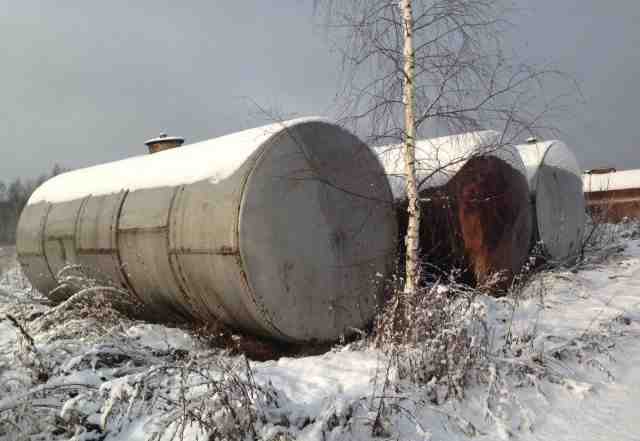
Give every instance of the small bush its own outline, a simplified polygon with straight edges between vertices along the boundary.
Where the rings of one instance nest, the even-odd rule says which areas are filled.
[[[474,370],[487,356],[489,331],[486,322],[486,310],[479,291],[464,285],[456,284],[452,276],[449,284],[437,282],[414,293],[405,293],[398,290],[379,315],[374,331],[376,344],[390,352],[393,360],[395,371],[400,379],[406,379],[419,384],[444,386],[448,394],[461,398],[464,394],[464,388]]]

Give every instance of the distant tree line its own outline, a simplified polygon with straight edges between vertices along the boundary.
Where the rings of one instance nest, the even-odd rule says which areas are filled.
[[[16,237],[16,230],[19,218],[22,211],[28,200],[37,187],[41,185],[44,181],[65,171],[59,164],[54,164],[52,171],[48,174],[43,174],[34,179],[25,179],[17,178],[10,182],[5,182],[0,179],[0,244],[5,243],[15,243]]]

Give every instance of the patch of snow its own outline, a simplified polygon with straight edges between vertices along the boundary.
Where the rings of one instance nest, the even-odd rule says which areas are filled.
[[[49,306],[28,309],[28,293],[10,282],[2,285],[8,296],[0,298],[0,318],[9,310],[27,325],[48,365],[51,376],[42,384],[31,383],[30,368],[23,365],[16,345],[16,331],[7,320],[0,321],[0,411],[19,402],[35,404],[19,410],[32,415],[49,408],[72,428],[63,434],[40,433],[36,439],[102,439],[106,441],[147,440],[153,435],[168,440],[186,411],[214,422],[217,429],[232,430],[235,423],[225,408],[212,404],[250,396],[256,417],[256,439],[294,439],[316,441],[392,439],[456,441],[469,440],[640,440],[637,400],[640,390],[640,225],[619,226],[613,242],[588,252],[586,261],[577,267],[551,269],[538,273],[516,297],[501,298],[479,297],[493,341],[488,354],[489,365],[478,380],[471,383],[463,400],[454,399],[432,384],[414,384],[392,371],[385,386],[389,357],[380,349],[339,347],[323,355],[250,363],[251,370],[246,372],[243,359],[202,348],[186,331],[155,324],[124,321],[99,338],[64,337],[69,323],[55,323],[46,332],[29,328],[29,316]],[[184,440],[208,439],[207,432],[193,422],[184,427]],[[239,415],[249,415],[245,401],[232,401]],[[174,355],[177,349],[190,353],[181,365]],[[195,405],[189,409],[178,405],[182,396]],[[372,437],[374,421],[379,420],[379,438]],[[2,441],[13,439],[13,432],[0,433]],[[258,400],[258,390],[266,391],[270,399]],[[89,319],[77,317],[78,323],[90,324]]]
[[[640,189],[640,170],[623,170],[602,174],[583,174],[583,186],[585,192],[611,191],[615,190],[636,189]]]
[[[28,201],[29,205],[44,201],[54,203],[78,199],[90,195],[95,196],[116,193],[122,190],[135,190],[188,184],[207,179],[214,183],[224,180],[235,172],[256,150],[271,138],[284,131],[297,125],[315,121],[330,123],[327,119],[319,117],[305,117],[263,126],[184,146],[159,152],[151,155],[147,154],[109,163],[63,173],[48,180],[37,189]]]
[[[624,346],[616,350],[617,360],[613,367],[614,380],[610,383],[597,385],[566,383],[568,391],[555,397],[552,410],[541,415],[542,422],[535,431],[524,436],[523,440],[541,440],[560,439],[568,441],[607,441],[611,440],[632,441],[640,439],[640,423],[638,419],[638,398],[640,394],[640,345],[628,340]]]
[[[513,146],[502,144],[500,134],[492,129],[449,136],[420,140],[416,141],[416,178],[421,185],[420,189],[436,187],[444,185],[466,164],[469,159],[479,156],[493,156],[501,159],[524,175],[525,169],[520,156]],[[394,197],[400,199],[406,197],[406,185],[403,150],[401,145],[388,145],[374,148],[387,173]]]
[[[292,411],[301,411],[302,416],[317,415],[325,408],[333,403],[338,398],[345,400],[356,400],[369,394],[375,387],[377,382],[385,373],[381,371],[385,365],[386,358],[380,351],[357,351],[344,350],[336,352],[330,352],[323,355],[295,359],[289,358],[282,358],[278,360],[259,363],[253,363],[254,374],[257,381],[263,384],[270,383],[287,397]]]
[[[16,339],[16,333],[15,329],[9,322],[5,320],[0,322],[0,354],[9,354],[13,349],[15,345]]]
[[[191,335],[183,330],[175,328],[170,328],[162,325],[154,324],[139,324],[131,327],[126,331],[126,335],[143,347],[149,348],[158,351],[163,351],[180,350],[189,351],[193,350],[196,345]]]

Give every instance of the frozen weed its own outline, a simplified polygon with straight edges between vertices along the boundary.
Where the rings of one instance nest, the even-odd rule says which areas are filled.
[[[405,379],[418,384],[444,387],[447,396],[463,398],[465,385],[472,375],[473,371],[486,357],[489,341],[489,330],[486,323],[486,311],[478,290],[454,282],[453,277],[447,285],[437,282],[412,294],[398,291],[384,309],[378,319],[375,331],[375,340],[377,345],[385,349],[391,356],[398,379]]]

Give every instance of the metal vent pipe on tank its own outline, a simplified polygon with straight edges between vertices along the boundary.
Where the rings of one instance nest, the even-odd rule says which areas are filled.
[[[230,326],[285,341],[330,341],[365,325],[372,319],[382,293],[384,279],[390,275],[395,258],[397,228],[391,191],[380,162],[369,147],[348,131],[322,118],[303,118],[248,130],[164,151],[64,173],[47,181],[34,192],[20,218],[16,252],[27,276],[36,289],[47,295],[56,287],[56,274],[69,263],[81,265],[98,279],[127,288],[144,303],[159,321],[177,316],[202,322],[221,320]]]
[[[150,154],[179,147],[185,142],[184,138],[178,137],[169,136],[165,133],[161,133],[158,137],[147,140],[145,144],[148,148]]]

